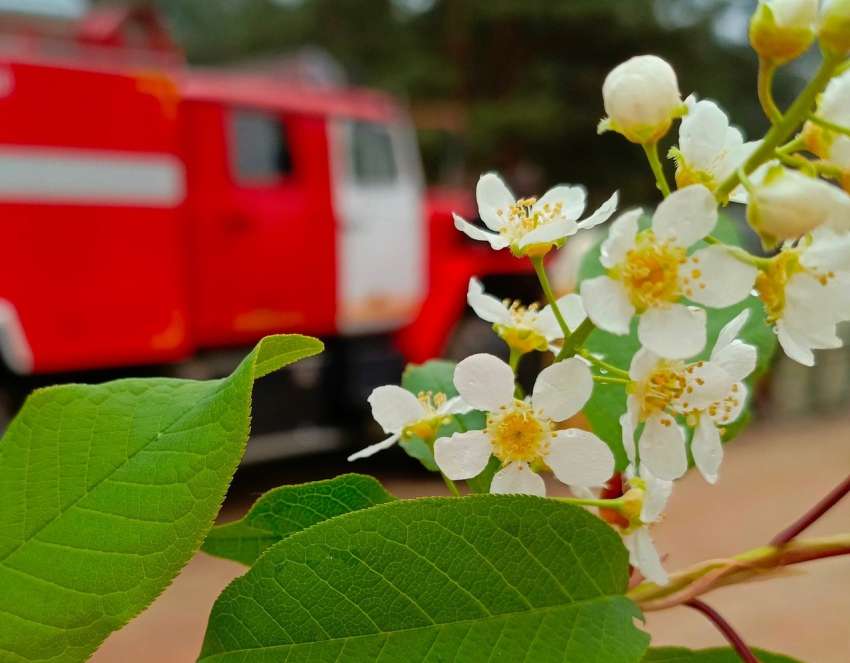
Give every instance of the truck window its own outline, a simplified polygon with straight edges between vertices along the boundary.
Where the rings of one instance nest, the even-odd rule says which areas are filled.
[[[235,157],[232,161],[235,170],[234,175],[239,182],[250,183],[273,181],[292,174],[293,166],[285,129],[280,117],[270,114],[256,111],[238,110],[232,113],[232,143]]]
[[[351,145],[352,167],[355,180],[361,184],[383,184],[392,183],[397,178],[397,168],[391,136],[386,126],[372,122],[359,121],[352,123],[351,136]]]

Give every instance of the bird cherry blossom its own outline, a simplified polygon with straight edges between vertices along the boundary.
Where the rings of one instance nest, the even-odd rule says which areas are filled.
[[[421,392],[418,396],[401,387],[393,385],[377,387],[368,398],[374,419],[390,437],[380,442],[365,448],[349,457],[349,461],[369,457],[382,450],[390,448],[401,439],[410,439],[415,436],[424,439],[433,439],[443,425],[450,423],[452,415],[470,412],[471,408],[459,397],[448,398],[442,393]]]
[[[627,482],[624,500],[627,506],[629,526],[621,531],[623,542],[629,553],[630,564],[639,570],[646,579],[660,586],[668,584],[668,576],[662,565],[657,551],[649,535],[649,528],[659,520],[671,493],[674,482],[656,478],[642,463],[638,474],[631,464],[624,473]]]
[[[730,125],[728,117],[712,100],[697,100],[696,95],[690,95],[685,101],[688,111],[680,125],[678,146],[671,149],[669,155],[675,159],[677,165],[675,176],[677,186],[681,189],[693,184],[701,184],[712,191],[741,165],[759,145],[760,141],[745,142],[741,131]],[[740,186],[730,197],[737,202],[745,201],[746,191]]]
[[[627,411],[620,419],[624,448],[630,461],[636,461],[634,434],[639,423],[645,424],[638,446],[641,464],[659,478],[674,480],[683,475],[688,468],[684,433],[677,423],[675,415],[683,415],[688,426],[694,429],[692,451],[697,468],[710,483],[714,483],[722,456],[721,429],[740,415],[748,394],[742,380],[755,370],[756,348],[735,339],[750,314],[745,310],[722,329],[709,360],[689,363],[679,360],[666,360],[644,347],[635,354],[629,372],[631,383],[628,388]]]
[[[682,102],[675,70],[664,60],[654,55],[645,55],[632,58],[614,68],[607,76],[603,84],[603,101],[607,116],[598,126],[599,133],[610,130],[621,134],[632,142],[644,144],[654,143],[666,134],[673,120],[688,111]]]
[[[493,296],[485,293],[483,286],[479,280],[473,277],[469,283],[467,301],[478,317],[493,324],[494,330],[508,345],[511,349],[521,353],[536,351],[554,350],[553,343],[563,339],[564,334],[551,307],[547,305],[540,309],[536,303],[524,308],[518,301],[500,300]],[[574,331],[586,317],[580,296],[573,294],[569,294],[558,299],[556,303],[570,331]]]
[[[463,400],[473,408],[488,412],[486,429],[459,433],[436,441],[434,449],[436,464],[449,479],[460,480],[475,477],[483,471],[492,453],[502,462],[502,469],[494,476],[490,489],[491,493],[517,493],[545,496],[545,486],[542,478],[531,469],[532,464],[544,462],[560,481],[568,485],[595,486],[609,479],[614,470],[614,457],[607,445],[591,433],[579,429],[556,430],[555,425],[577,413],[589,399],[593,386],[590,370],[581,360],[573,358],[548,366],[538,376],[530,399],[515,399],[514,373],[508,365],[492,355],[478,354],[463,360],[456,368],[454,382]]]
[[[688,248],[711,232],[718,219],[716,200],[704,185],[693,185],[674,192],[659,205],[652,218],[651,229],[639,232],[638,222],[643,210],[633,210],[622,215],[613,223],[608,238],[602,246],[600,259],[608,274],[582,282],[581,295],[588,317],[601,329],[620,335],[628,334],[632,316],[639,315],[638,336],[641,344],[658,355],[673,359],[681,359],[695,355],[704,347],[706,339],[706,311],[681,303],[684,298],[706,306],[721,308],[735,304],[748,296],[758,272],[755,267],[734,257],[724,245],[713,245],[699,250],[689,257]]]
[[[821,226],[826,226],[837,232],[850,231],[850,196],[840,188],[815,177],[811,177],[800,172],[775,165],[767,170],[761,183],[751,186],[747,208],[747,220],[768,246],[775,246],[779,240],[795,240]]]
[[[818,13],[819,0],[760,0],[759,5],[751,20],[749,34],[752,46],[760,56],[775,64],[782,64],[800,56],[808,49],[815,37],[815,30]]]
[[[476,195],[480,218],[491,232],[482,230],[454,214],[455,227],[474,240],[487,241],[495,251],[508,248],[517,256],[542,256],[554,247],[562,245],[565,239],[581,229],[591,228],[604,222],[616,211],[618,194],[614,194],[592,215],[582,221],[578,221],[586,206],[586,192],[582,186],[559,185],[551,189],[539,199],[531,198],[517,200],[499,176],[494,173],[487,173],[480,178],[476,190]]]
[[[850,233],[839,234],[822,226],[795,244],[786,244],[756,280],[756,290],[765,304],[768,323],[775,325],[780,345],[788,356],[803,365],[812,366],[814,361],[813,349],[841,348],[842,342],[836,333],[836,324],[850,319]]]

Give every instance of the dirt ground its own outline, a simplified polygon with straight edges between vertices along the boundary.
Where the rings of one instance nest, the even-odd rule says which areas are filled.
[[[728,447],[719,483],[712,488],[693,472],[677,484],[664,521],[652,531],[658,547],[667,557],[665,567],[674,570],[705,559],[728,556],[763,544],[808,508],[850,472],[850,414],[824,419],[754,426]],[[850,557],[811,562],[785,577],[755,584],[721,589],[703,598],[729,621],[750,644],[794,656],[807,663],[846,663],[850,658]],[[200,648],[209,611],[217,595],[231,579],[244,572],[244,566],[198,554],[166,592],[146,612],[108,640],[92,660],[96,663],[186,663],[194,661]],[[234,495],[222,511],[222,521],[239,517],[257,494],[274,485],[329,477],[351,469],[335,458],[301,459],[236,477]],[[647,615],[647,627],[655,645],[685,645],[696,648],[726,644],[724,640],[702,616],[688,608],[680,607]],[[362,461],[355,470],[377,475],[392,493],[404,497],[446,494],[440,479],[414,473],[406,475],[392,469],[405,459]],[[850,525],[850,496],[810,530],[812,536],[846,531]]]

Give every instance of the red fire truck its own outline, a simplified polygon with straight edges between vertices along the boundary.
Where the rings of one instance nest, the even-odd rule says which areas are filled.
[[[464,318],[467,281],[472,274],[495,277],[524,268],[522,261],[475,246],[452,228],[451,210],[476,216],[466,193],[425,190],[414,129],[400,104],[376,91],[314,87],[251,74],[192,70],[166,58],[145,60],[120,44],[7,36],[0,44],[0,356],[6,373],[1,386],[10,411],[33,386],[72,379],[98,380],[119,375],[175,375],[208,378],[228,373],[249,346],[268,333],[306,333],[328,341],[326,354],[258,387],[254,431],[325,426],[352,417],[375,385],[397,380],[403,361],[422,361],[443,351]],[[300,451],[299,444],[256,451],[254,457]]]

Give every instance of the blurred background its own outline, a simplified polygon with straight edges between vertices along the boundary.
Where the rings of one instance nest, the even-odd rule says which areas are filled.
[[[757,58],[747,44],[747,25],[757,0],[163,0],[128,4],[101,0],[0,0],[0,234],[5,251],[0,273],[0,425],[6,425],[31,389],[47,384],[155,375],[209,379],[229,374],[257,339],[271,332],[302,332],[322,337],[329,351],[256,385],[253,437],[221,518],[238,518],[264,489],[348,472],[345,454],[377,436],[364,405],[372,387],[398,381],[405,362],[502,350],[500,341],[465,309],[466,283],[476,274],[495,295],[532,301],[541,294],[526,266],[467,240],[452,228],[451,211],[475,220],[474,185],[482,171],[498,170],[519,195],[535,195],[562,181],[586,185],[591,211],[618,188],[623,208],[658,200],[642,151],[613,133],[597,136],[603,77],[632,55],[654,52],[674,64],[683,93],[715,99],[751,139],[768,129],[756,96]],[[850,392],[850,354],[841,349],[822,354],[815,369],[805,369],[780,356],[758,395],[755,423],[732,447],[719,489],[688,476],[659,532],[671,568],[757,546],[808,507],[849,469],[846,401]],[[850,608],[829,592],[830,569],[760,587],[721,590],[715,602],[753,643],[819,662],[846,662],[847,631],[836,619]],[[148,613],[108,641],[94,661],[190,661],[198,650],[210,605],[223,585],[242,571],[234,565],[200,555]],[[375,473],[400,497],[442,493],[441,484],[397,449],[350,469]],[[724,644],[706,623],[682,607],[648,621],[659,644]],[[775,95],[781,108],[791,101],[818,64],[812,52],[778,73]],[[561,292],[572,289],[577,256],[595,240],[589,236],[549,266]],[[759,247],[734,206],[729,211],[750,249]],[[818,527],[848,522],[846,505]],[[831,573],[850,571],[843,560],[833,560]]]

